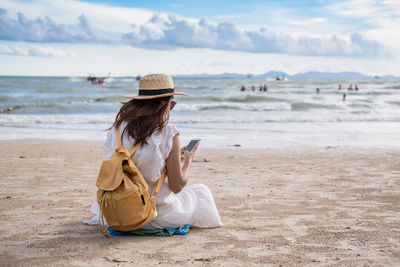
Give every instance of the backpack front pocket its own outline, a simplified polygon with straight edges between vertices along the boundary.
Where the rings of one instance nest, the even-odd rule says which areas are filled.
[[[128,227],[133,229],[134,227],[139,226],[145,221],[148,215],[148,207],[150,203],[146,203],[144,196],[137,193],[138,192],[133,192],[133,193],[120,199],[113,199],[113,206],[116,214],[119,221],[119,225]]]
[[[116,214],[115,211],[114,207],[112,205],[112,200],[110,196],[106,196],[103,202],[104,203],[99,202],[99,206],[100,205],[102,204],[103,214],[103,215],[107,222],[107,224],[116,228],[120,226],[120,224]]]

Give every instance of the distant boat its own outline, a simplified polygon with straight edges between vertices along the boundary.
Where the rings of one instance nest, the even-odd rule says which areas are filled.
[[[285,76],[284,75],[282,76],[277,76],[276,79],[277,81],[284,80],[285,80]]]
[[[98,84],[102,85],[104,84],[106,79],[110,78],[110,72],[107,77],[98,77],[90,75],[87,77],[87,81],[90,81],[92,85],[93,84]]]

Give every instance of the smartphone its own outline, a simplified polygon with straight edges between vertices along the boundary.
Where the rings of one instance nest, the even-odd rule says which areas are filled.
[[[186,147],[186,150],[191,151],[192,151],[194,147],[195,147],[198,142],[200,142],[201,139],[192,139]]]

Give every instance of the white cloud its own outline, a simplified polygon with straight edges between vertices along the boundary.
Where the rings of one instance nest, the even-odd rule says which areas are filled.
[[[308,19],[310,20],[298,21],[289,21],[289,24],[292,24],[298,26],[303,26],[312,24],[316,23],[325,22],[326,20],[325,18],[319,17],[318,18]]]
[[[314,37],[302,36],[295,38],[288,34],[277,33],[266,28],[261,28],[250,30],[246,30],[242,29],[233,22],[226,22],[212,23],[208,19],[204,18],[197,22],[172,15],[165,16],[158,13],[145,23],[141,25],[133,25],[130,33],[123,35],[122,41],[127,44],[138,47],[154,49],[197,48],[209,48],[223,50],[241,51],[259,53],[277,53],[314,56],[337,56],[360,57],[366,56],[371,57],[387,56],[388,53],[382,44],[376,41],[369,40],[358,34],[353,34],[346,39],[332,35],[327,37],[323,36]],[[319,21],[322,19],[318,17],[315,21]]]
[[[88,18],[97,30],[111,31],[129,31],[131,23],[139,24],[142,22],[146,21],[156,13],[149,10],[137,8],[111,6],[103,4],[91,3],[82,1],[70,0],[39,0],[27,1],[1,0],[1,7],[7,10],[11,18],[16,18],[18,13],[23,12],[26,17],[30,19],[34,19],[38,17],[42,17],[51,16],[54,22],[61,24],[74,25],[78,17],[83,13]]]
[[[42,42],[112,42],[103,38],[93,30],[87,18],[83,15],[78,17],[80,31],[76,33],[68,29],[66,25],[54,22],[50,17],[38,18],[34,20],[29,20],[23,13],[18,13],[18,18],[17,22],[10,22],[7,17],[7,11],[0,8],[0,40],[15,40],[19,41]]]
[[[379,17],[385,14],[393,14],[397,13],[398,15],[398,10],[399,4],[393,1],[369,0],[347,0],[349,1],[338,2],[333,4],[328,7],[332,13],[342,17],[361,18],[370,20],[374,20]]]
[[[51,47],[47,47],[35,45],[31,45],[26,48],[21,47],[17,46],[9,46],[1,44],[0,45],[0,54],[13,55],[29,56],[46,57],[60,57],[73,56],[77,56],[76,52],[70,51],[66,51],[59,49],[55,49]]]
[[[400,43],[400,19],[400,1],[396,0],[351,0],[347,1],[341,2],[330,5],[327,9],[333,14],[340,19],[344,19],[357,20],[358,24],[363,25],[364,29],[362,33],[367,36],[381,41],[397,50]]]
[[[52,56],[59,57],[72,56],[76,56],[78,55],[74,52],[68,51],[64,51],[60,49],[55,49],[51,47],[45,47],[34,45],[32,45],[29,49],[28,51],[30,56],[35,56],[54,57]]]

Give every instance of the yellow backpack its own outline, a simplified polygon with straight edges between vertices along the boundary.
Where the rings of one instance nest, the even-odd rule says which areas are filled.
[[[134,146],[130,153],[122,144],[119,126],[116,131],[118,147],[115,149],[113,157],[103,161],[97,180],[96,185],[98,187],[97,196],[97,200],[100,208],[99,225],[100,230],[105,236],[109,235],[107,228],[104,222],[104,216],[109,226],[121,231],[135,230],[145,225],[157,216],[156,205],[156,199],[151,192],[149,187],[142,174],[131,159],[131,157],[139,147],[139,143]],[[165,177],[166,168],[164,169],[154,188],[154,193],[157,194],[160,189]]]

